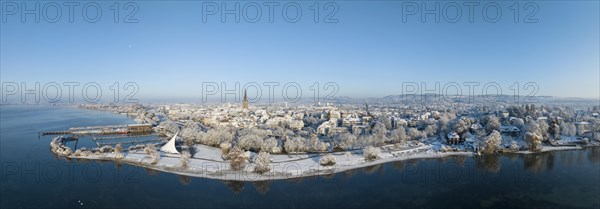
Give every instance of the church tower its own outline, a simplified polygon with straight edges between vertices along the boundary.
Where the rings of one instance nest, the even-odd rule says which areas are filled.
[[[243,102],[243,108],[246,109],[248,108],[248,101],[246,89],[244,89]]]

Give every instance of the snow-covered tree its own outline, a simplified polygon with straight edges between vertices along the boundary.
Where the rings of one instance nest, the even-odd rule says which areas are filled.
[[[229,131],[229,129],[224,128],[222,129],[211,129],[204,133],[205,132],[199,132],[196,136],[196,141],[202,144],[210,146],[217,146],[224,142],[228,143],[232,143],[232,142],[234,138],[234,134]]]
[[[186,127],[181,130],[180,135],[183,139],[185,144],[189,146],[191,146],[195,141],[197,135],[201,130],[190,127]]]
[[[407,138],[404,127],[398,127],[398,128],[392,131],[391,134],[390,138],[389,138],[391,142],[396,143],[402,143],[406,142]]]
[[[343,134],[336,135],[334,139],[336,139],[335,140],[341,148],[346,149],[350,149],[357,146],[357,136],[353,134],[347,133],[341,133]]]
[[[425,137],[425,136],[422,132],[415,128],[409,128],[407,134],[406,134],[410,140],[417,140]]]
[[[244,168],[247,161],[247,158],[243,151],[238,147],[235,147],[231,149],[227,155],[228,155],[228,159],[230,160],[230,165],[233,170],[240,170]]]
[[[460,135],[467,131],[468,131],[468,125],[465,120],[464,120],[461,118],[454,121],[453,129],[456,133]]]
[[[336,164],[336,159],[333,155],[329,154],[325,154],[327,155],[322,156],[319,161],[319,164],[323,166],[331,166]]]
[[[316,137],[312,137],[309,141],[308,147],[308,151],[315,152],[322,152],[327,150],[327,144],[323,142],[320,140],[315,136]]]
[[[370,161],[375,160],[381,158],[380,156],[381,154],[379,149],[375,147],[371,146],[368,146],[364,148],[363,152],[363,156],[365,159],[366,160]]]
[[[254,161],[255,165],[254,168],[254,172],[258,173],[262,173],[260,174],[267,172],[271,170],[271,165],[270,154],[266,152],[262,151],[257,155],[257,156],[255,160]]]
[[[154,144],[148,144],[144,149],[145,153],[149,155],[151,159],[150,161],[151,164],[155,164],[158,163],[159,159],[160,159],[160,155],[158,151],[156,149]]]
[[[485,128],[487,133],[493,133],[491,132],[495,130],[498,131],[500,130],[500,122],[498,118],[499,117],[493,116],[489,116],[489,117],[486,124]]]
[[[435,136],[436,135],[439,128],[436,126],[439,126],[435,123],[431,124],[428,124],[425,128],[423,132],[425,133],[427,137]]]
[[[271,153],[273,150],[273,148],[277,147],[277,141],[274,137],[270,137],[266,139],[265,139],[261,146],[260,150],[263,151]]]
[[[227,155],[229,152],[232,146],[232,144],[227,142],[224,142],[219,145],[219,146],[221,150],[222,155]]]
[[[191,157],[191,155],[189,151],[188,150],[184,150],[183,152],[182,150],[182,153],[180,157],[180,166],[183,168],[187,168],[189,163],[189,161]]]
[[[381,138],[385,138],[387,131],[387,130],[384,124],[380,123],[376,123],[373,128],[372,130],[373,134]]]
[[[159,130],[163,130],[172,134],[174,134],[180,130],[179,126],[174,122],[170,120],[168,120],[161,122],[158,126]]]
[[[114,155],[115,159],[118,159],[119,160],[124,158],[124,155],[122,153],[122,146],[119,142],[115,147],[114,151]]]
[[[541,121],[540,123],[539,121],[540,134],[542,137],[542,141],[547,141],[549,137],[549,131],[548,133],[549,127],[549,126],[545,121]]]
[[[495,130],[492,130],[492,133],[487,136],[484,142],[483,151],[484,153],[489,154],[497,153],[499,151],[501,143],[501,136],[499,132]]]
[[[284,145],[285,151],[289,153],[300,152],[304,152],[308,151],[308,147],[307,147],[305,139],[301,137],[294,137],[289,140],[286,141]]]
[[[562,124],[561,122],[560,129],[562,134],[570,136],[574,136],[576,133],[576,127],[573,123],[563,122]]]
[[[248,135],[244,135],[239,138],[238,145],[241,149],[250,150],[260,150],[263,145],[263,140],[260,136],[253,134],[246,134]]]
[[[522,129],[525,124],[524,120],[520,118],[516,118],[512,120],[511,121],[511,125],[512,125],[520,129]]]
[[[390,118],[383,116],[385,117],[381,117],[379,120],[380,123],[383,124],[385,129],[388,130],[392,128],[392,122]]]
[[[541,130],[538,123],[532,120],[527,123],[526,128],[526,132],[524,138],[525,141],[528,145],[530,151],[532,151],[536,152],[541,151],[542,147],[541,144],[543,136],[542,137]]]

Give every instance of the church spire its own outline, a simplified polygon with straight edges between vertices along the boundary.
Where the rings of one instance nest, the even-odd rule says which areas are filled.
[[[248,108],[248,104],[247,91],[248,90],[244,89],[243,102],[243,108],[246,109]]]

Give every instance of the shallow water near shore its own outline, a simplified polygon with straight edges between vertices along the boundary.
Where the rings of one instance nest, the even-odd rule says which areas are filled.
[[[600,147],[577,150],[556,151],[531,155],[515,154],[499,156],[471,157],[450,157],[439,159],[420,159],[387,163],[325,176],[318,176],[296,179],[253,182],[226,181],[187,177],[106,161],[67,160],[55,157],[49,150],[50,137],[37,137],[40,131],[63,130],[77,126],[111,125],[133,123],[132,119],[125,116],[111,113],[63,107],[43,106],[6,106],[0,107],[0,159],[2,166],[0,194],[0,208],[29,208],[33,207],[54,208],[107,208],[127,207],[174,208],[256,207],[263,208],[285,207],[308,208],[322,207],[351,208],[380,207],[393,208],[403,207],[450,208],[480,207],[489,208],[566,208],[600,208]]]

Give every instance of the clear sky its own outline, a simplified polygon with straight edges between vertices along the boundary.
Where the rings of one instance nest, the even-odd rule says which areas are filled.
[[[113,82],[134,82],[138,84],[140,98],[201,98],[202,82],[232,83],[265,82],[299,82],[306,95],[312,82],[336,82],[339,87],[338,96],[361,97],[378,97],[403,93],[402,82],[426,82],[427,85],[470,82],[498,82],[506,95],[511,93],[510,87],[515,81],[520,83],[535,82],[539,87],[538,95],[598,98],[600,94],[599,1],[543,1],[530,5],[520,1],[518,22],[514,23],[514,1],[503,1],[499,3],[502,14],[494,24],[483,17],[495,18],[495,7],[488,7],[487,14],[482,8],[487,2],[481,2],[474,7],[473,22],[469,22],[469,8],[458,1],[462,15],[455,24],[447,20],[456,17],[456,8],[444,1],[440,1],[440,21],[436,23],[434,15],[426,15],[423,23],[421,13],[410,14],[411,5],[423,10],[423,3],[393,1],[339,1],[327,6],[325,1],[297,1],[303,13],[296,23],[287,22],[282,15],[282,8],[288,2],[280,2],[274,9],[273,24],[269,20],[269,8],[260,1],[261,15],[256,23],[249,22],[256,16],[256,8],[247,1],[238,1],[242,15],[238,24],[234,15],[226,15],[225,24],[221,19],[222,2],[231,10],[237,1],[214,2],[209,5],[194,1],[161,1],[137,2],[135,6],[124,8],[126,2],[119,2],[119,23],[114,23],[114,11],[109,8],[115,1],[99,2],[102,13],[101,19],[95,23],[86,22],[82,13],[83,2],[74,8],[73,24],[69,22],[68,7],[61,4],[62,16],[55,24],[48,21],[56,16],[56,8],[42,0],[39,7],[43,15],[39,23],[35,23],[35,16],[26,14],[25,24],[21,19],[21,10],[13,14],[13,4],[2,3],[0,62],[2,82],[79,82],[99,82],[106,92]],[[123,23],[123,19],[135,7],[139,10],[133,17],[138,23]],[[318,23],[314,23],[314,11],[309,7],[317,2],[320,9]],[[337,19],[337,23],[322,22],[334,9],[338,10],[329,20]],[[295,7],[288,6],[288,18],[294,19]],[[88,7],[88,18],[94,18],[94,7]],[[435,1],[427,1],[425,6],[432,10],[435,6]],[[33,9],[35,2],[26,2],[27,9]],[[209,10],[216,6],[217,14],[211,15]],[[23,4],[17,2],[17,9],[23,10]],[[524,23],[525,19],[538,23]],[[537,10],[531,18],[526,16]]]

